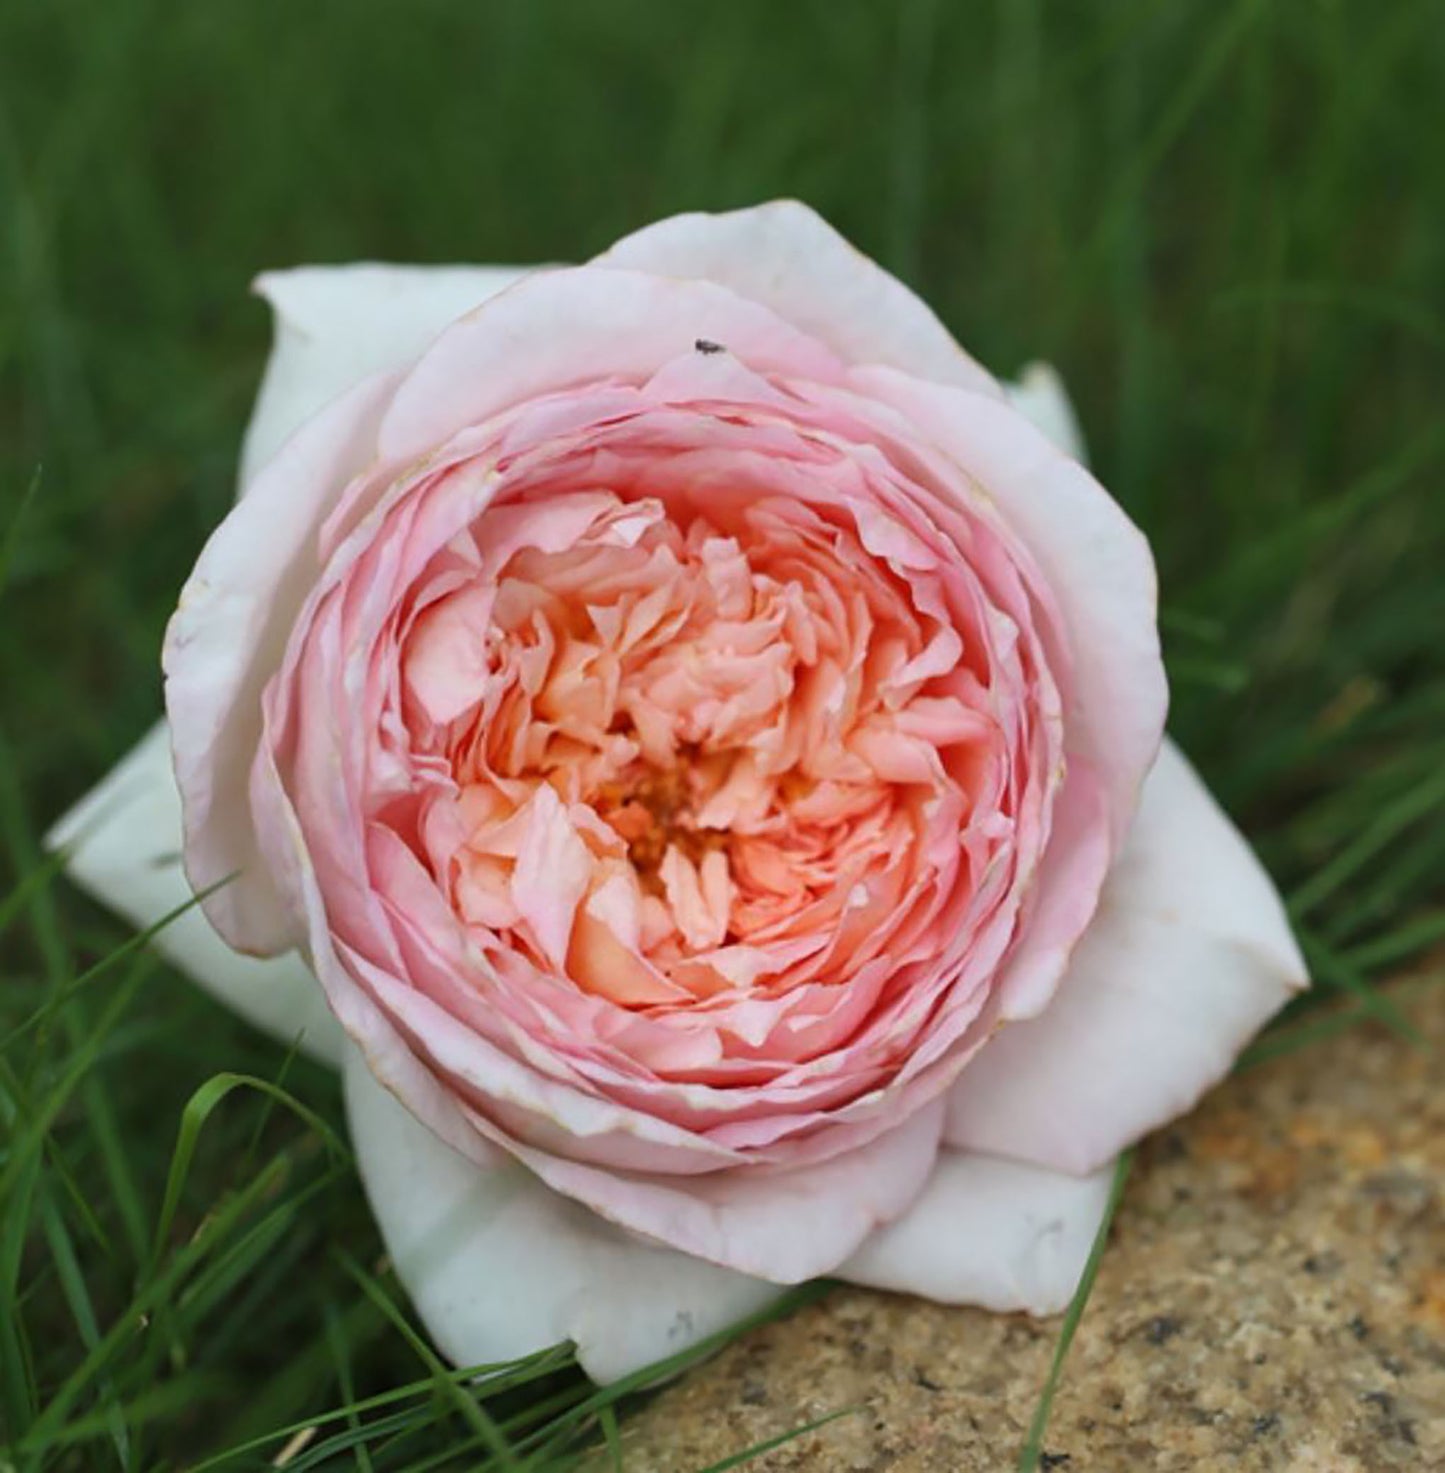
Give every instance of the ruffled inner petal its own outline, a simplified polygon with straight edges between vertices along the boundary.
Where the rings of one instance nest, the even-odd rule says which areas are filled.
[[[461,434],[395,486],[353,488],[348,501],[370,511],[332,519],[327,567],[267,700],[268,735],[328,901],[328,922],[360,985],[394,1015],[403,978],[427,1026],[402,1024],[414,1047],[502,1134],[580,1160],[631,1165],[630,1126],[570,1139],[539,1105],[490,1099],[433,1040],[443,1016],[568,1097],[607,1103],[621,1121],[663,1120],[699,1143],[687,1171],[751,1161],[822,1159],[873,1137],[942,1092],[994,1025],[992,986],[1023,925],[1065,770],[1061,691],[1070,675],[1056,610],[1026,558],[978,502],[922,459],[895,452],[827,395],[730,367],[701,375],[689,359],[642,385],[603,384],[533,403]]]

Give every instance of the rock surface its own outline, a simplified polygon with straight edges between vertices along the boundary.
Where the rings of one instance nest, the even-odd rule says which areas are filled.
[[[1125,1469],[1352,1470],[1445,1469],[1445,993],[1445,980],[1425,979],[1393,993],[1424,1037],[1428,1053],[1371,1024],[1249,1068],[1222,1086],[1195,1113],[1142,1148],[1056,1398],[1041,1466],[1059,1473]],[[623,1423],[628,1473],[687,1473],[841,1408],[858,1410],[746,1463],[749,1470],[824,1470],[828,1473],[960,1473],[1014,1468],[1055,1343],[1059,1324],[942,1307],[878,1293],[839,1288],[819,1303],[743,1339]]]

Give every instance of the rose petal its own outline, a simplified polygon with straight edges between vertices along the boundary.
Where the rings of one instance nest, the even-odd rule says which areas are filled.
[[[169,628],[164,659],[178,778],[186,799],[187,855],[191,881],[204,891],[229,874],[236,879],[203,903],[210,919],[233,945],[269,955],[295,944],[296,933],[259,856],[247,805],[247,776],[260,731],[259,692],[277,663],[292,620],[317,575],[317,534],[347,482],[375,458],[375,430],[399,379],[374,371],[409,362],[450,321],[525,273],[510,267],[396,267],[362,265],[300,268],[259,277],[256,288],[276,309],[276,340],[242,451],[243,502],[212,535],[189,579]]]
[[[1111,821],[1116,845],[1122,841],[1136,804],[1139,788],[1159,748],[1168,694],[1157,634],[1155,569],[1148,543],[1119,506],[1078,462],[1062,452],[1025,418],[994,398],[920,380],[887,368],[864,368],[850,375],[853,389],[903,413],[976,481],[1037,562],[1070,630],[1076,690],[1070,714],[1070,749],[1088,761],[1109,784]]]
[[[1072,952],[1094,914],[1110,865],[1104,791],[1097,777],[1080,762],[1075,762],[1055,804],[1050,843],[1037,872],[1035,896],[1027,925],[1006,962],[995,986],[1000,1018],[1007,1022],[1034,1017],[1049,1005],[1068,968]]]
[[[358,1166],[393,1263],[435,1343],[449,1359],[461,1366],[510,1360],[564,1340],[575,1341],[579,1362],[594,1380],[604,1384],[680,1351],[771,1301],[778,1286],[643,1242],[553,1192],[517,1162],[487,1170],[464,1158],[419,1122],[380,1085],[360,1053],[349,1049],[345,1069],[347,1110]]]
[[[779,1283],[793,1283],[830,1273],[859,1248],[877,1227],[903,1214],[925,1186],[937,1156],[942,1104],[928,1104],[890,1132],[823,1162],[772,1170],[746,1169],[683,1177],[646,1176],[604,1170],[514,1144],[510,1147],[548,1183],[626,1229],[667,1242],[708,1261]]]
[[[596,264],[715,282],[771,310],[824,343],[849,362],[887,364],[921,376],[995,395],[1000,390],[990,374],[963,351],[929,308],[905,286],[857,250],[814,211],[798,201],[787,199],[724,214],[691,213],[672,217],[627,236],[598,258]]]
[[[1035,362],[1025,366],[1016,382],[1004,384],[1005,393],[1012,406],[1020,412],[1058,448],[1081,463],[1088,464],[1087,451],[1073,407],[1061,377],[1049,363]]]
[[[243,490],[301,423],[337,396],[373,373],[397,368],[417,357],[447,325],[526,273],[526,268],[495,266],[401,266],[361,263],[338,266],[309,266],[262,274],[253,286],[275,311],[274,343],[242,449],[239,481]]]
[[[877,1232],[839,1271],[839,1276],[854,1283],[917,1294],[939,1302],[975,1305],[998,1312],[1056,1313],[1065,1307],[1075,1291],[1108,1201],[1112,1172],[1109,1167],[1083,1178],[986,1155],[945,1150],[925,1191],[902,1218]]]
[[[582,267],[535,272],[465,316],[441,334],[403,380],[380,428],[379,446],[386,459],[406,462],[431,450],[461,430],[533,398],[595,380],[644,383],[679,355],[696,351],[696,342],[723,341],[749,368],[824,382],[839,382],[844,367],[825,346],[767,308],[710,281],[673,279],[639,272]]]
[[[384,375],[365,380],[306,423],[256,477],[247,494],[211,536],[185,586],[166,633],[163,661],[178,785],[184,795],[187,869],[194,888],[205,891],[230,875],[233,880],[203,902],[207,915],[228,942],[255,953],[272,954],[295,945],[296,929],[259,855],[247,797],[248,775],[261,736],[261,691],[279,662],[295,615],[318,575],[316,535],[341,487],[373,458],[376,422],[394,391],[395,379]]]
[[[1280,899],[1261,864],[1178,750],[1166,742],[1144,788],[1138,817],[1106,886],[1100,906],[1050,1006],[1037,1018],[1007,1026],[970,1064],[950,1092],[946,1139],[952,1146],[990,1152],[1073,1172],[1092,1171],[1129,1143],[1184,1111],[1229,1070],[1241,1046],[1309,979]]]
[[[192,892],[181,865],[181,812],[172,770],[167,729],[162,721],[117,766],[114,771],[55,825],[44,841],[50,850],[67,850],[65,871],[86,891],[144,931],[192,899]],[[264,961],[239,955],[222,941],[197,907],[191,907],[157,932],[152,943],[170,962],[251,1024],[328,1065],[339,1066],[343,1038],[318,983],[295,952]]]

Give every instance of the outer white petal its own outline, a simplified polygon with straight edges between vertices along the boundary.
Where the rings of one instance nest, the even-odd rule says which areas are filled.
[[[1024,367],[1017,382],[1004,384],[1004,389],[1009,402],[1066,454],[1084,464],[1088,462],[1087,451],[1073,407],[1061,378],[1050,364],[1034,361]]]
[[[949,1096],[946,1138],[951,1145],[1005,1155],[1068,1171],[1089,1172],[1150,1130],[1184,1112],[1229,1070],[1240,1048],[1294,992],[1308,985],[1307,971],[1276,890],[1256,857],[1177,748],[1167,741],[1145,785],[1135,824],[1105,888],[1099,911],[1079,945],[1054,1000],[1039,1017],[1005,1027],[967,1067]]]
[[[459,1154],[421,1123],[378,1083],[362,1055],[349,1049],[345,1069],[347,1109],[359,1168],[393,1263],[436,1345],[456,1365],[472,1365],[512,1359],[567,1339],[575,1342],[580,1363],[593,1379],[604,1384],[687,1348],[777,1298],[778,1286],[633,1238],[575,1203],[554,1193],[518,1162],[487,1169]]]
[[[48,849],[67,849],[66,870],[82,888],[144,930],[193,898],[181,862],[182,831],[180,805],[172,770],[167,729],[163,722],[156,725],[99,786],[78,803],[45,837]],[[343,1038],[318,983],[295,952],[263,961],[237,954],[222,941],[195,905],[161,928],[152,943],[169,961],[252,1024],[288,1044],[298,1039],[302,1051],[325,1063],[338,1067]]]
[[[1108,1167],[1083,1178],[981,1154],[945,1150],[925,1192],[902,1218],[882,1229],[838,1271],[840,1277],[859,1284],[917,1294],[939,1302],[974,1305],[1000,1312],[1025,1311],[1039,1316],[1063,1310],[1075,1291],[1107,1204],[1113,1170]]]
[[[398,367],[418,356],[447,325],[526,273],[528,268],[493,266],[400,266],[362,263],[336,266],[311,266],[262,274],[254,289],[269,302],[275,313],[275,341],[242,448],[240,482],[242,489],[297,427],[325,404],[373,373]]]

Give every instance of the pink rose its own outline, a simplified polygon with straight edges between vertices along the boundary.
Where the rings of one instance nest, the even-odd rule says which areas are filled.
[[[1002,1308],[1056,1311],[1074,1290],[1118,1150],[1190,1105],[1305,976],[1277,897],[1254,857],[1161,732],[1166,704],[1148,546],[1067,443],[1068,408],[1046,370],[1005,392],[908,292],[797,203],[674,218],[630,236],[588,267],[539,271],[315,268],[261,278],[280,330],[244,455],[243,496],[203,551],[166,638],[166,695],[190,881],[211,923],[239,953],[305,957],[347,1042],[341,1047],[300,964],[234,959],[191,917],[160,942],[247,1013],[343,1062],[357,1155],[393,1257],[441,1348],[459,1362],[491,1360],[571,1337],[590,1372],[607,1379],[706,1334],[792,1282],[820,1274]],[[159,742],[112,780],[109,817],[77,852],[80,875],[146,921],[174,904],[175,873],[136,896],[138,812],[173,847],[176,803]]]

